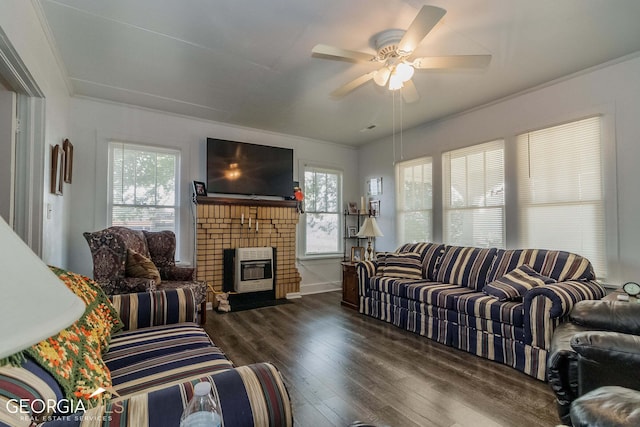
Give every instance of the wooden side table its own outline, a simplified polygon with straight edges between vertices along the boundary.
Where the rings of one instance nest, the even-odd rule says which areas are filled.
[[[357,310],[359,309],[358,280],[356,269],[356,264],[351,262],[342,262],[342,293],[343,291],[341,305]]]

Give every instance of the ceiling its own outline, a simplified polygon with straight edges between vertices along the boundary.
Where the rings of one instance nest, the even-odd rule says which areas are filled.
[[[74,95],[102,99],[226,123],[345,144],[357,145],[392,134],[393,94],[370,81],[336,102],[328,96],[334,89],[377,67],[311,57],[311,49],[319,43],[375,54],[373,35],[389,28],[407,29],[424,3],[447,9],[447,14],[424,39],[413,56],[491,54],[493,59],[485,70],[418,70],[413,79],[421,98],[418,103],[400,105],[399,96],[395,97],[396,127],[402,110],[402,124],[404,129],[466,110],[640,50],[640,1],[634,0],[457,0],[187,0],[37,0]],[[375,129],[362,131],[372,124]]]

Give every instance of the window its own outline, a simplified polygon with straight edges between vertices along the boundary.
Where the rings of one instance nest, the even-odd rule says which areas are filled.
[[[398,241],[405,242],[431,241],[433,228],[432,217],[432,157],[425,157],[417,159],[398,163],[396,167],[397,199],[396,197]]]
[[[137,229],[154,231],[161,230],[171,230],[177,233],[176,226],[178,222],[178,199],[176,190],[179,186],[179,151],[127,144],[113,141],[109,146],[110,162],[110,224]]]
[[[598,276],[606,277],[605,235],[601,151],[600,116],[586,119],[519,135],[517,140],[518,150],[518,179],[520,230],[520,242],[523,247],[544,248],[570,251],[582,255],[591,261]]]
[[[444,242],[454,245],[503,248],[505,244],[504,221],[504,140],[498,140],[466,148],[443,153],[443,190]]]
[[[342,175],[340,171],[306,165],[304,169],[305,213],[303,217],[305,221],[305,255],[316,255],[335,254],[341,252],[340,217]]]

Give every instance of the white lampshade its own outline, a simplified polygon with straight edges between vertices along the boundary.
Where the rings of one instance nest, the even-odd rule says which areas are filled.
[[[85,310],[85,303],[69,290],[66,286],[47,266],[13,231],[4,220],[0,218],[0,283],[1,296],[0,301],[0,359],[12,355],[57,333],[77,320]]]
[[[356,236],[361,238],[368,237],[383,237],[383,234],[377,224],[376,220],[372,217],[367,217],[365,221]]]

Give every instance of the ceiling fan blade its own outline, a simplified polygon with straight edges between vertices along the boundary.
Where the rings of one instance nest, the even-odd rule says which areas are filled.
[[[479,68],[486,67],[491,61],[491,55],[461,55],[459,56],[420,57],[413,60],[412,65],[417,69],[433,69],[456,68]]]
[[[403,98],[406,103],[413,103],[418,101],[420,97],[415,86],[411,80],[407,80],[404,84],[401,91]]]
[[[318,44],[312,48],[312,56],[328,59],[339,60],[350,62],[368,62],[374,60],[375,56],[367,53],[356,51],[348,50],[323,44]]]
[[[337,89],[333,91],[330,95],[332,98],[337,99],[342,97],[349,93],[370,80],[373,79],[374,75],[376,71],[371,72],[363,75],[359,77]]]
[[[424,5],[421,9],[418,14],[405,33],[398,45],[398,50],[407,54],[413,52],[419,44],[424,38],[441,19],[445,15],[446,10],[434,6]]]

